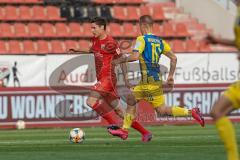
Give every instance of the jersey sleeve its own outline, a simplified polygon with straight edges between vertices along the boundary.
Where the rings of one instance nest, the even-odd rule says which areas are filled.
[[[119,46],[119,45],[116,41],[112,40],[105,43],[105,49],[104,47],[105,53],[110,54],[114,54],[112,55],[117,56],[121,54],[121,52]]]
[[[164,47],[163,54],[166,54],[171,51],[171,47],[170,46],[167,42],[163,40],[162,43],[163,41],[163,47],[164,45],[163,49]]]
[[[133,49],[133,52],[139,52],[140,54],[144,51],[145,47],[145,42],[143,36],[138,36],[140,37],[137,37],[136,43]]]

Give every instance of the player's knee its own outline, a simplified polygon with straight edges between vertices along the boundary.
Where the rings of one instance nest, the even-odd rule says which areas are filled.
[[[212,110],[211,109],[210,115],[214,120],[215,115],[216,115],[214,111]]]
[[[211,110],[210,115],[213,119],[215,121],[221,117],[220,111],[219,113],[217,110]]]
[[[127,98],[127,104],[131,106],[135,106],[137,104],[137,100],[132,96],[131,96]]]
[[[115,110],[114,111],[122,118],[123,118],[123,111],[118,107],[113,109]]]

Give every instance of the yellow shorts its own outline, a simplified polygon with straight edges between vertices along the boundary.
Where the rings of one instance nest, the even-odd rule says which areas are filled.
[[[134,95],[137,100],[145,100],[153,105],[154,108],[156,108],[164,104],[165,104],[165,98],[163,94],[163,92],[162,85],[159,83],[155,84],[140,84],[134,87],[133,90]]]
[[[226,96],[232,103],[234,108],[240,108],[240,81],[237,82],[233,84],[224,92],[224,96]]]

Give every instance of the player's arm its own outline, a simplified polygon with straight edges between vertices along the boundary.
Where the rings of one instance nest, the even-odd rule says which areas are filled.
[[[171,48],[168,43],[167,44],[164,40],[163,42],[164,48],[163,54],[170,59],[170,68],[167,80],[167,84],[171,86],[169,87],[173,87],[174,83],[174,74],[176,69],[177,59],[176,55],[172,52]]]
[[[165,54],[165,56],[167,56],[170,60],[170,69],[168,77],[173,77],[175,72],[177,62],[177,58],[175,54],[171,51]]]
[[[91,54],[91,49],[85,49],[79,50],[73,49],[69,49],[67,52],[70,54]]]
[[[125,54],[124,54],[119,58],[113,61],[113,64],[117,65],[118,64],[129,62],[131,62],[139,60],[140,55],[144,50],[145,46],[145,42],[142,36],[139,36],[136,41],[136,43],[133,50],[129,55]]]
[[[208,41],[215,44],[217,43],[218,44],[226,45],[230,46],[234,46],[235,48],[236,44],[235,40],[220,38],[212,35],[208,35],[207,40]]]
[[[122,64],[123,63],[137,61],[139,58],[139,54],[140,56],[139,52],[135,51],[131,52],[128,56],[127,54],[123,54],[120,58],[113,60],[112,64],[113,63],[115,65]]]
[[[92,49],[93,39],[91,41],[91,47],[87,48],[81,48],[81,50],[77,50],[72,48],[67,51],[67,53],[72,54],[91,54],[92,53]]]

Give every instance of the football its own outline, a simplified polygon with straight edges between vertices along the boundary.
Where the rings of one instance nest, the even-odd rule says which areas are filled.
[[[79,128],[75,128],[70,131],[69,139],[71,143],[82,143],[83,142],[85,138],[85,134],[83,130]]]
[[[18,120],[16,123],[16,128],[20,130],[23,129],[25,129],[26,125],[24,121],[22,120]]]

